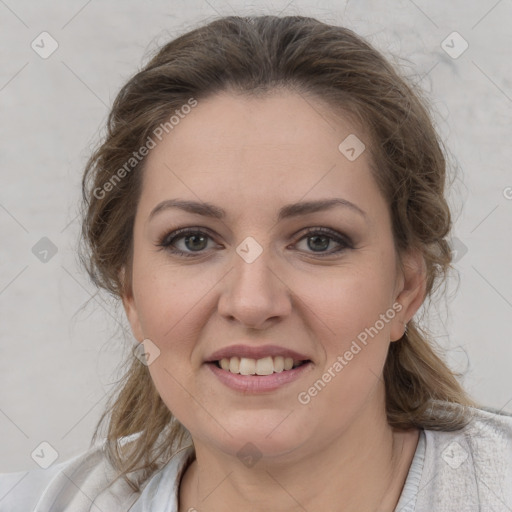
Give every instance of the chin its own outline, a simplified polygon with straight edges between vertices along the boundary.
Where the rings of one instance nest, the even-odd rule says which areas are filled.
[[[231,436],[224,432],[222,438],[214,440],[210,438],[210,443],[216,444],[219,449],[241,459],[246,456],[257,458],[274,458],[288,455],[307,443],[308,439],[303,429],[296,428],[289,422],[291,418],[283,419],[287,416],[281,411],[275,414],[267,414],[265,420],[261,421],[261,413],[255,411],[254,414],[244,413],[244,419],[235,424],[225,422],[224,426]]]

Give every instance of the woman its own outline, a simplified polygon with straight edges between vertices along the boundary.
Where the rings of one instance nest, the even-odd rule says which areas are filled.
[[[108,419],[106,439],[79,456],[45,470],[32,471],[15,484],[14,475],[2,475],[1,511],[215,511],[248,508],[255,511],[328,510],[344,511],[509,510],[512,505],[512,417],[479,407],[465,392],[412,317],[444,280],[452,258],[447,240],[452,221],[445,197],[445,162],[438,138],[422,100],[373,47],[351,32],[307,17],[222,18],[171,41],[119,92],[110,114],[106,139],[87,164],[84,176],[84,263],[94,283],[121,299],[137,345],[128,371],[96,431]]]

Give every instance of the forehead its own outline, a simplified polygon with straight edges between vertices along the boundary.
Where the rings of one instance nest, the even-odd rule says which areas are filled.
[[[245,201],[246,207],[270,205],[274,202],[291,202],[306,199],[337,197],[342,194],[352,201],[366,202],[379,193],[369,170],[369,153],[365,150],[356,160],[350,161],[339,149],[341,142],[354,135],[368,146],[367,134],[347,117],[336,115],[320,100],[297,93],[278,91],[263,97],[252,97],[223,93],[202,100],[169,131],[148,155],[144,172],[142,199],[146,198],[153,202],[165,199],[169,196],[223,203],[234,196]]]
[[[281,150],[286,152],[289,159],[293,159],[295,155],[318,157],[320,152],[325,156],[339,156],[338,144],[350,134],[357,132],[361,138],[366,138],[366,134],[349,119],[347,115],[335,115],[332,109],[317,98],[294,92],[278,90],[261,97],[257,97],[223,92],[198,101],[198,105],[175,124],[164,139],[150,155],[149,159],[157,158],[169,150],[183,154],[187,153],[188,157],[220,154],[224,149],[229,149],[231,157],[235,159],[264,145],[266,152],[273,150],[276,154]],[[306,140],[310,142],[305,147],[302,143]]]

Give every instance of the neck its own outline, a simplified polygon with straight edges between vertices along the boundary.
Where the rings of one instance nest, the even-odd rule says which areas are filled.
[[[377,411],[373,402],[347,429],[324,446],[294,455],[294,459],[268,461],[263,458],[251,468],[246,467],[237,459],[214,450],[210,446],[195,442],[196,457],[183,476],[180,488],[180,512],[195,510],[217,512],[234,509],[246,509],[249,503],[252,511],[266,511],[285,512],[299,510],[333,510],[347,512],[372,511],[393,512],[399,499],[418,441],[419,433],[417,429],[402,431],[394,429],[387,424],[384,406]]]

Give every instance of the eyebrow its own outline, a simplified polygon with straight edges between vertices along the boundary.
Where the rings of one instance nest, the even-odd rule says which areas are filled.
[[[339,198],[331,198],[325,199],[293,203],[284,206],[279,210],[278,217],[278,222],[286,219],[332,209],[337,206],[342,206],[348,208],[357,213],[366,219],[368,214],[355,204],[345,199]],[[180,209],[190,213],[217,219],[224,219],[226,216],[226,211],[219,207],[209,203],[175,199],[169,199],[158,204],[151,212],[148,220],[152,219],[157,213],[174,208]]]

